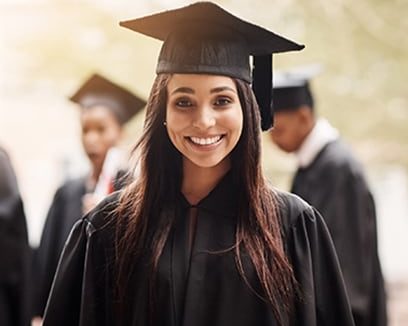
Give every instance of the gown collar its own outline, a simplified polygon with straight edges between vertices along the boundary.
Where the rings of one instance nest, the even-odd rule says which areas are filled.
[[[191,205],[180,190],[180,197],[182,205],[185,208],[197,207],[198,209],[202,209],[207,211],[213,213],[225,216],[235,216],[237,209],[238,187],[232,172],[230,170],[224,175],[216,186],[210,191],[208,195],[201,200],[195,205]]]
[[[315,124],[312,130],[303,142],[299,150],[295,152],[297,158],[298,164],[300,168],[307,168],[315,159],[321,150],[329,143],[339,138],[339,132],[333,127],[330,124],[326,119],[320,118]]]

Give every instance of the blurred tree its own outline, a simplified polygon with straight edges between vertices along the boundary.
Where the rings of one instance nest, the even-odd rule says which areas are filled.
[[[408,164],[408,109],[408,87],[404,79],[408,72],[406,61],[408,50],[408,40],[404,37],[408,26],[404,13],[408,12],[408,2],[403,0],[364,0],[355,2],[350,0],[310,0],[306,2],[299,0],[243,0],[239,1],[226,0],[217,2],[229,10],[306,44],[304,52],[275,57],[275,68],[282,68],[320,61],[326,69],[313,85],[316,94],[320,113],[328,117],[359,150],[373,160],[402,161]],[[158,42],[118,27],[118,21],[153,11],[190,3],[179,0],[174,3],[166,0],[138,1],[123,0],[119,3],[112,0],[96,1],[43,0],[40,4],[24,5],[12,5],[18,26],[25,26],[9,43],[19,52],[27,54],[21,59],[25,62],[20,78],[24,78],[28,84],[35,80],[51,80],[58,93],[64,96],[72,90],[81,78],[96,70],[126,85],[135,92],[146,96],[155,75],[154,70],[159,46]],[[389,154],[389,148],[394,148],[394,153]]]

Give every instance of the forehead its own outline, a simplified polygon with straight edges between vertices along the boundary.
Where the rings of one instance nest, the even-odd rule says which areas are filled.
[[[85,107],[81,108],[81,120],[84,121],[113,121],[117,122],[117,118],[115,114],[109,107],[102,105],[94,105],[96,106]]]
[[[226,87],[236,90],[236,86],[235,81],[231,78],[226,76],[218,75],[196,74],[173,74],[170,79],[168,83],[167,87],[170,92],[178,88],[183,87],[190,88],[194,90],[206,89],[210,90],[214,88],[222,87]]]
[[[298,118],[299,114],[298,110],[293,110],[288,111],[281,111],[275,112],[274,117],[274,125],[276,129],[287,128],[297,128],[301,122]]]
[[[288,119],[296,117],[299,113],[299,110],[294,108],[293,109],[281,110],[275,112],[274,114],[275,118],[280,119]]]

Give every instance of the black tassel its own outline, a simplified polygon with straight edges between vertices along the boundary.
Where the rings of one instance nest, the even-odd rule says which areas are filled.
[[[267,55],[259,56],[254,56],[253,61],[252,80],[252,87],[260,109],[261,117],[261,127],[263,131],[269,130],[273,125],[273,117],[272,94],[272,54]]]

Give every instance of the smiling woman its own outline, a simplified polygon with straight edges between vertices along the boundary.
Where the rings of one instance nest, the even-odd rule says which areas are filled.
[[[44,325],[192,325],[196,326],[213,325],[263,325],[272,326],[295,325],[312,326],[321,325],[346,326],[353,325],[350,309],[332,242],[321,216],[311,207],[300,199],[271,187],[263,176],[260,160],[261,147],[260,136],[261,129],[269,129],[272,121],[271,102],[271,53],[300,50],[302,46],[234,16],[212,3],[202,2],[186,7],[130,21],[122,24],[136,31],[164,40],[157,69],[157,75],[148,102],[143,135],[135,147],[140,159],[138,178],[121,192],[111,196],[76,224],[67,243],[59,265],[46,311]],[[255,55],[255,69],[251,77],[249,62],[250,55]]]
[[[230,163],[228,156],[236,145],[240,137],[243,123],[242,110],[236,86],[233,80],[229,77],[208,75],[188,75],[176,74],[171,77],[167,86],[168,98],[166,113],[166,121],[167,129],[170,139],[174,145],[183,156],[183,166],[195,170],[202,168],[214,168],[211,170],[219,170],[222,175],[229,169]]]

